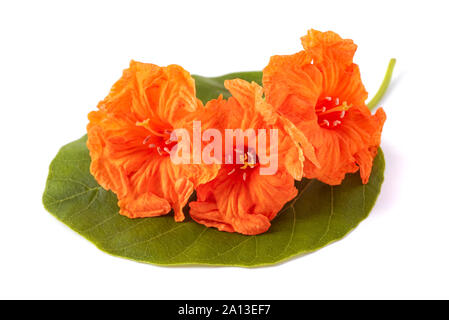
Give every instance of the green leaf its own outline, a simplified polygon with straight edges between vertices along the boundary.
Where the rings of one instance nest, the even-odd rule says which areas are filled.
[[[379,193],[383,179],[384,159],[381,150],[375,160],[371,177],[368,185],[363,185],[358,174],[349,175],[340,186],[333,187],[314,180],[304,180],[297,184],[300,196],[287,205],[272,222],[272,226],[267,233],[256,236],[245,236],[234,233],[221,232],[211,228],[207,228],[189,219],[182,223],[175,223],[171,215],[155,218],[129,219],[118,214],[117,199],[114,193],[106,191],[99,186],[89,172],[90,160],[85,137],[63,147],[52,162],[43,200],[46,209],[65,224],[95,244],[99,248],[110,254],[143,262],[166,265],[175,264],[199,264],[253,266],[277,263],[288,258],[316,250],[344,236],[366,218],[372,208]]]
[[[256,266],[274,264],[292,257],[314,251],[345,236],[367,217],[373,207],[381,188],[385,163],[381,148],[374,162],[369,184],[363,185],[358,173],[349,175],[340,186],[331,187],[315,180],[303,180],[297,183],[300,195],[285,206],[274,220],[269,232],[255,236],[246,236],[234,233],[221,232],[212,228],[207,228],[191,220],[188,216],[185,222],[175,223],[172,214],[156,218],[130,219],[120,215],[115,194],[100,187],[89,171],[90,159],[85,136],[63,147],[52,162],[43,198],[44,207],[57,218],[101,249],[110,254],[142,262],[163,265],[190,264],[248,266]],[[196,76],[198,97],[205,102],[221,93],[229,96],[223,86],[223,80],[238,77],[243,79],[260,83],[262,72],[245,72],[214,78],[207,78]]]
[[[212,99],[216,99],[221,93],[225,99],[230,97],[230,93],[225,89],[224,84],[224,80],[231,79],[239,78],[250,82],[254,81],[260,85],[262,85],[262,71],[253,71],[251,72],[239,72],[227,74],[219,77],[214,77],[210,78],[197,75],[192,75],[196,83],[197,97],[205,104]]]

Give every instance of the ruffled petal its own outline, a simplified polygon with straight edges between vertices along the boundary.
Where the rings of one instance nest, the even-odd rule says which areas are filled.
[[[173,208],[176,221],[182,221],[184,217],[182,211],[194,189],[195,185],[208,182],[215,177],[219,169],[215,166],[190,165],[186,164],[174,165],[169,156],[170,149],[176,144],[168,140],[173,129],[188,127],[191,131],[191,121],[202,105],[195,96],[195,84],[189,73],[177,65],[165,67],[131,61],[129,68],[124,71],[121,79],[115,83],[107,97],[98,104],[98,111],[89,113],[88,136],[87,144],[92,159],[91,173],[104,188],[112,190],[119,198],[120,213],[131,218],[156,216],[166,214]]]
[[[294,185],[294,178],[301,179],[303,175],[303,156],[301,146],[306,145],[307,153],[314,157],[314,152],[312,147],[304,136],[300,134],[293,124],[279,115],[277,111],[264,100],[262,89],[259,85],[237,79],[224,82],[226,87],[233,96],[227,100],[220,98],[208,102],[202,115],[208,125],[212,124],[225,136],[225,129],[254,129],[255,140],[249,139],[248,144],[252,141],[256,141],[259,162],[253,166],[232,164],[223,166],[215,179],[196,188],[197,194],[197,200],[190,203],[190,214],[194,220],[209,227],[215,227],[222,231],[237,232],[248,235],[259,234],[267,231],[270,226],[270,220],[274,218],[282,207],[298,193]],[[272,163],[260,162],[261,156],[271,158],[274,152],[279,162],[272,173],[264,176],[261,169],[269,169]],[[270,132],[274,128],[278,133],[278,139],[277,144],[271,141]],[[258,143],[262,133],[259,129],[265,129],[265,143]],[[222,159],[226,156],[224,147]]]
[[[169,65],[164,70],[167,78],[171,80],[165,82],[163,87],[160,88],[161,91],[159,100],[157,106],[157,113],[160,118],[175,126],[183,122],[190,120],[190,116],[194,115],[194,112],[203,107],[203,106],[200,100],[196,98],[195,82],[191,75],[181,67],[176,65]]]
[[[351,39],[343,39],[337,34],[331,31],[325,32],[321,32],[313,29],[309,30],[307,35],[301,38],[302,44],[307,54],[310,55],[315,63],[320,63],[326,60],[332,60],[344,64],[349,64],[351,63],[357,47]]]
[[[166,200],[157,196],[152,193],[145,193],[141,194],[129,194],[123,198],[119,198],[118,204],[120,208],[120,214],[127,217],[132,218],[139,218],[152,217],[164,215],[170,212],[171,208],[170,203]]]
[[[101,128],[96,126],[90,128],[88,138],[87,145],[90,151],[91,159],[90,171],[97,181],[104,189],[113,191],[120,194],[126,194],[129,188],[128,178],[124,169],[117,166],[107,158],[105,150],[106,149],[105,140]]]
[[[386,115],[383,109],[379,108],[373,116],[371,114],[367,107],[358,107],[350,112],[346,123],[342,130],[346,135],[347,139],[353,142],[351,150],[354,154],[355,163],[357,164],[360,169],[360,174],[364,184],[368,183],[371,172],[373,161],[377,153],[377,151],[381,141],[381,134],[386,117]]]
[[[216,227],[220,230],[231,232],[237,232],[248,235],[253,235],[262,233],[267,231],[270,226],[270,222],[285,204],[297,195],[297,190],[294,185],[294,179],[288,174],[284,172],[273,175],[262,176],[255,172],[248,177],[246,182],[231,180],[224,169],[216,179],[204,185],[197,188],[197,192],[198,200],[190,203],[190,213],[193,219],[198,222],[206,225]]]
[[[372,166],[372,160],[380,143],[380,137],[385,117],[382,109],[373,117],[365,104],[367,93],[361,80],[359,67],[352,61],[357,47],[352,40],[343,39],[335,33],[311,30],[301,39],[305,50],[290,56],[274,56],[264,71],[263,79],[267,101],[283,116],[293,123],[299,131],[313,147],[316,157],[315,159],[305,143],[300,144],[305,154],[304,174],[307,178],[320,180],[328,184],[337,185],[341,183],[347,173],[355,172],[360,168],[363,182],[366,183]],[[344,104],[344,110],[340,109],[341,114],[331,114],[330,119],[324,118],[322,114],[331,112],[332,108],[322,108],[322,101],[332,101],[336,103],[335,108]]]
[[[147,161],[135,174],[130,177],[130,182],[132,194],[139,195],[149,193],[166,200],[174,210],[176,222],[184,220],[184,215],[182,211],[194,189],[194,184],[186,178],[188,175],[189,166],[197,166],[195,165],[174,165],[169,156],[157,157]]]
[[[303,122],[316,123],[316,116],[314,112],[314,107],[320,95],[322,88],[322,76],[319,70],[314,66],[310,64],[311,60],[303,51],[296,54],[283,56],[273,56],[268,65],[263,71],[263,84],[267,101],[272,106],[296,125]]]
[[[326,61],[317,66],[323,76],[322,91],[321,97],[329,96],[332,97],[338,97],[341,102],[346,101],[349,105],[364,106],[367,98],[368,94],[362,82],[359,67],[355,64],[350,64],[344,67],[332,61]]]
[[[274,219],[279,211],[281,210],[286,203],[296,197],[298,191],[295,187],[293,178],[287,172],[281,171],[274,175],[268,175],[264,176],[255,174],[251,176],[248,186],[252,190],[251,194],[253,198],[253,202],[256,204],[253,210],[256,213],[264,214],[270,220]]]
[[[250,83],[240,79],[236,79],[232,80],[226,80],[224,83],[225,88],[233,95],[227,100],[226,107],[229,111],[226,125],[228,129],[240,129],[244,130],[249,129],[257,129],[260,127],[265,125],[267,114],[264,115],[262,112],[266,111],[266,106],[264,106],[264,101],[262,97],[263,93],[263,88],[254,82]]]
[[[372,148],[367,148],[361,150],[355,154],[355,159],[360,169],[360,175],[363,183],[366,184],[368,183],[370,175],[372,170],[372,166],[375,155],[376,156],[378,148],[374,147],[370,147]]]

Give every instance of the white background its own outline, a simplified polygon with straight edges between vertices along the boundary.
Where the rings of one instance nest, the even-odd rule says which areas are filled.
[[[247,299],[347,298],[449,298],[448,211],[448,163],[449,89],[448,10],[446,1],[215,1],[2,1],[0,5],[0,64],[1,164],[0,195],[0,298],[50,298]],[[41,200],[50,162],[60,147],[84,134],[88,114],[106,94],[131,59],[163,65],[175,63],[196,74],[213,76],[235,71],[263,69],[272,54],[291,54],[301,49],[299,38],[311,27],[323,31],[332,30],[360,45],[355,60],[360,65],[365,86],[372,96],[379,86],[390,57],[398,59],[391,90],[382,102],[388,117],[384,128],[382,145],[386,158],[385,182],[379,199],[369,218],[343,240],[314,253],[277,266],[252,269],[237,268],[163,267],[142,264],[109,256],[59,222],[43,209]]]

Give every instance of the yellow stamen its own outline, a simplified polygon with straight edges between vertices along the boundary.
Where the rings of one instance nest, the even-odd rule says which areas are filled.
[[[249,167],[254,169],[255,163],[251,161],[250,162],[246,161],[248,158],[246,154],[243,156],[245,157],[241,156],[240,157],[241,163],[242,161],[244,165],[239,168],[241,169],[245,169]]]
[[[321,115],[326,114],[327,114],[340,111],[345,111],[349,110],[352,106],[353,105],[348,105],[346,101],[345,101],[340,105],[338,106],[328,110],[324,111],[320,113]]]

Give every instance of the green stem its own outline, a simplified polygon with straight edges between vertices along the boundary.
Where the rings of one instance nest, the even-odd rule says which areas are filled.
[[[380,101],[386,92],[389,85],[392,77],[393,71],[396,61],[396,59],[391,59],[388,66],[384,79],[381,85],[376,94],[367,105],[370,110],[377,106],[377,105]]]

